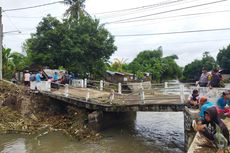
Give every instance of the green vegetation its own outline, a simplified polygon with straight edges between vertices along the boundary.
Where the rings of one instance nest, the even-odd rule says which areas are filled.
[[[10,79],[11,79],[13,74],[17,71],[20,71],[24,69],[26,65],[27,60],[25,56],[17,52],[12,52],[10,48],[3,48],[2,54],[3,64],[3,78]]]
[[[204,52],[203,54],[203,58],[201,60],[197,60],[197,59],[193,61],[193,62],[189,64],[184,67],[183,75],[183,79],[181,80],[186,81],[194,81],[199,80],[199,78],[202,72],[202,68],[205,67],[210,71],[211,70],[215,67],[217,67],[217,64],[215,60],[212,56],[209,55],[209,52]]]
[[[106,63],[117,48],[114,45],[114,39],[112,35],[101,25],[100,25],[98,20],[95,20],[88,16],[83,16],[78,20],[65,20],[61,22],[55,18],[49,15],[41,20],[37,28],[37,31],[34,35],[33,33],[31,38],[26,41],[24,47],[31,62],[30,65],[43,66],[47,66],[51,68],[57,68],[60,66],[62,66],[68,70],[79,74],[83,74],[90,73],[97,77],[103,75],[106,68]]]
[[[153,80],[158,82],[163,80],[170,79],[175,79],[181,76],[182,73],[180,67],[176,64],[175,59],[179,58],[175,55],[164,57],[163,58],[163,54],[162,47],[160,47],[156,50],[148,50],[140,52],[134,60],[130,63],[128,67],[129,71],[135,74],[140,78],[141,78],[144,76],[144,72],[147,72],[151,74]]]
[[[155,50],[147,50],[140,52],[134,60],[130,63],[126,63],[126,59],[115,59],[113,63],[109,64],[109,57],[118,49],[114,44],[114,38],[110,33],[97,19],[93,19],[84,9],[84,4],[85,0],[64,0],[65,4],[70,6],[65,13],[66,19],[60,20],[50,15],[44,17],[38,25],[35,33],[31,34],[31,38],[27,39],[24,45],[24,49],[26,52],[26,56],[16,52],[11,52],[11,49],[7,48],[3,48],[3,77],[9,79],[10,79],[15,72],[24,70],[26,68],[39,68],[47,66],[53,69],[65,69],[83,76],[90,74],[93,79],[98,79],[104,75],[106,70],[133,73],[139,78],[143,78],[145,73],[150,73],[154,81],[159,82],[164,80],[181,78],[185,81],[194,81],[199,79],[203,66],[210,70],[219,65],[223,68],[230,68],[230,45],[226,48],[220,50],[217,56],[217,62],[215,60],[208,52],[204,52],[201,60],[195,60],[191,63],[185,66],[182,74],[182,69],[177,64],[175,60],[178,59],[177,55],[173,55],[164,57],[162,47]]]
[[[230,57],[229,59],[230,55],[230,45],[228,45],[227,48],[220,49],[218,54],[217,57],[217,62],[220,66],[221,68],[230,69]]]

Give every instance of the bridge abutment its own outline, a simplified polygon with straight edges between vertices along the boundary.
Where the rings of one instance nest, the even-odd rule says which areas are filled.
[[[96,111],[91,112],[93,113],[88,114],[88,125],[90,129],[98,131],[106,129],[120,124],[134,122],[136,118],[136,112],[110,112]]]

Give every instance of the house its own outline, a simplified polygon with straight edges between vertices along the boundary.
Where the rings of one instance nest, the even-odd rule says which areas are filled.
[[[130,82],[134,80],[134,75],[130,73],[115,72],[107,70],[106,73],[105,80],[109,82],[115,83],[119,83]]]

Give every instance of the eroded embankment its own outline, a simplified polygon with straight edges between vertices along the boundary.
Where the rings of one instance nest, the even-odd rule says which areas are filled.
[[[55,131],[59,130],[70,136],[80,140],[85,139],[96,140],[100,138],[100,134],[93,131],[89,129],[86,123],[89,112],[85,110],[76,108],[77,107],[72,106],[52,100],[48,98],[28,92],[26,88],[22,86],[18,86],[6,82],[0,81],[0,133],[21,133],[30,134],[41,133],[46,133],[50,131]]]

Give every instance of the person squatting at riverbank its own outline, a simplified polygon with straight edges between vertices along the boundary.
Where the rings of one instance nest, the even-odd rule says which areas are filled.
[[[200,103],[200,108],[199,119],[197,120],[203,121],[204,120],[204,116],[205,114],[204,113],[208,108],[216,106],[211,102],[209,102],[206,96],[202,96],[200,99],[199,105]]]
[[[194,89],[192,93],[188,98],[188,108],[192,108],[197,109],[199,108],[199,102],[200,98],[199,95],[199,91],[196,89]]]
[[[227,92],[223,92],[221,97],[217,100],[217,110],[219,115],[225,117],[230,117],[230,106],[229,108],[230,104],[230,93],[228,90]],[[229,105],[228,106],[228,107],[225,106]]]
[[[198,131],[214,144],[215,144],[216,147],[220,149],[225,148],[229,145],[229,132],[226,126],[223,121],[219,118],[218,113],[216,107],[210,107],[204,111],[204,119],[200,122],[202,123],[197,126],[197,131]]]

